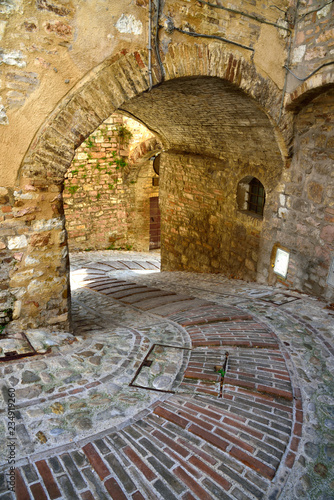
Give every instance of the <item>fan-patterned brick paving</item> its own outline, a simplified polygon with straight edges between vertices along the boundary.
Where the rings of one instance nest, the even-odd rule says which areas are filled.
[[[292,467],[301,435],[303,415],[299,389],[292,387],[284,353],[280,350],[277,338],[269,328],[237,308],[216,305],[203,301],[197,307],[193,305],[194,298],[125,281],[110,278],[105,273],[126,265],[129,269],[145,268],[145,262],[111,264],[99,263],[85,270],[84,281],[90,289],[141,310],[156,313],[160,306],[164,308],[164,317],[183,327],[191,338],[192,350],[182,380],[175,393],[154,404],[150,413],[119,430],[106,432],[71,449],[33,460],[17,469],[17,489],[16,498],[20,500],[69,498],[86,500],[97,499],[169,499],[265,499],[278,468],[283,460],[286,467]],[[227,358],[225,374],[215,371],[216,366],[222,366]],[[13,498],[0,493],[0,500]],[[181,310],[173,310],[174,304],[181,304]],[[151,269],[155,263],[146,263]]]

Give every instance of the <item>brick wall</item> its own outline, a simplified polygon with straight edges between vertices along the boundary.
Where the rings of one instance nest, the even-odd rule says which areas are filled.
[[[129,157],[139,144],[152,137],[151,133],[137,122],[115,113],[108,119],[91,135],[85,140],[77,150],[74,158],[66,176],[63,195],[69,246],[70,250],[81,250],[118,248],[142,250],[148,250],[149,244],[149,196],[158,196],[158,187],[152,187],[152,178],[155,174],[152,167],[152,161],[144,161],[137,165],[140,158],[136,157],[137,164],[130,163]],[[129,141],[122,142],[119,131],[121,126],[133,134]]]

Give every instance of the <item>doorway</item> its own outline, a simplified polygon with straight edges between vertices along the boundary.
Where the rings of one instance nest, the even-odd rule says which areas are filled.
[[[149,249],[151,250],[160,248],[160,216],[159,201],[159,197],[151,197],[150,200],[150,236]]]

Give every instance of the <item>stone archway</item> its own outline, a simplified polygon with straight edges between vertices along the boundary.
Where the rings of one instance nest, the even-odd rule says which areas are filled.
[[[16,215],[22,236],[25,240],[21,260],[11,278],[10,286],[16,300],[14,319],[32,327],[47,326],[67,329],[69,325],[68,313],[69,309],[68,258],[62,203],[62,191],[64,175],[70,164],[76,147],[111,114],[139,96],[148,95],[149,84],[147,74],[147,51],[140,51],[132,53],[126,53],[105,61],[82,81],[59,105],[43,125],[29,148],[22,165],[17,183],[16,200]],[[290,114],[285,114],[278,125],[281,103],[281,93],[274,84],[257,73],[254,66],[239,55],[222,51],[220,45],[213,44],[188,46],[180,44],[170,48],[165,59],[166,83],[196,77],[212,78],[225,83],[229,88],[243,96],[253,103],[253,110],[259,112],[264,119],[282,159],[288,157],[292,134],[292,123]],[[159,73],[153,72],[155,89],[163,88],[165,84],[159,86],[160,78]]]

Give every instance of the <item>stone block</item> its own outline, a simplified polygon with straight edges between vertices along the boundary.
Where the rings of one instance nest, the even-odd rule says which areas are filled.
[[[9,237],[8,240],[8,248],[11,250],[23,248],[27,247],[27,239],[25,235],[20,235],[22,236]]]

